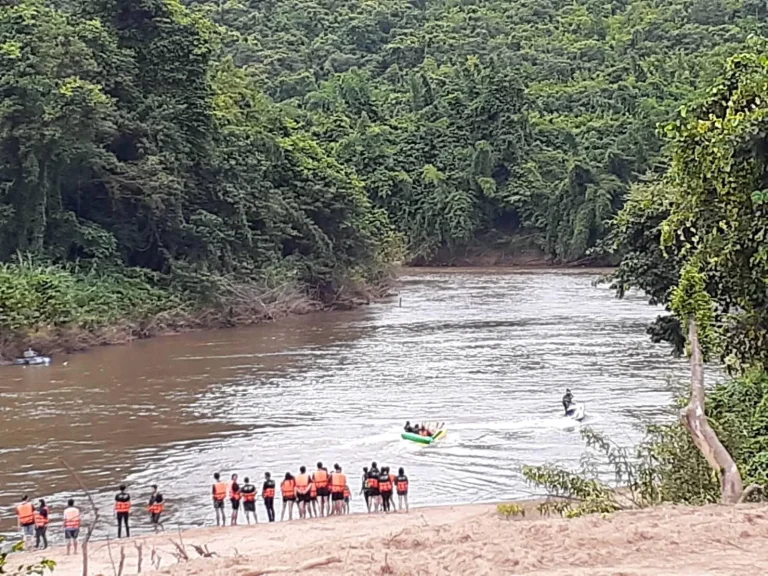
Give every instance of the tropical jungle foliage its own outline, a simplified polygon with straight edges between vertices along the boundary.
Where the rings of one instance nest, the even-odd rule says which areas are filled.
[[[621,205],[630,185],[644,175],[663,173],[668,161],[655,125],[671,119],[675,109],[720,72],[726,56],[740,50],[747,35],[766,33],[766,7],[758,2],[606,0],[381,0],[374,3],[337,0],[195,1],[212,19],[234,31],[225,43],[228,51],[269,96],[291,112],[299,126],[323,143],[336,160],[354,167],[374,204],[385,208],[396,228],[406,236],[410,257],[427,262],[440,250],[479,241],[491,245],[510,235],[523,236],[553,259],[569,262],[583,258],[605,232],[607,222]]]
[[[670,170],[653,181],[635,186],[613,223],[609,244],[624,257],[612,280],[619,297],[632,287],[644,291],[651,302],[665,305],[670,314],[659,318],[651,331],[654,338],[672,340],[679,352],[686,344],[680,328],[689,320],[697,321],[702,347],[712,360],[720,360],[735,378],[716,386],[707,394],[706,413],[712,427],[737,464],[745,485],[768,486],[768,353],[765,348],[768,343],[768,252],[765,246],[768,213],[768,50],[763,39],[752,39],[745,51],[729,59],[723,74],[700,100],[680,109],[677,117],[665,125],[663,132],[672,144]],[[617,481],[641,497],[634,503],[683,502],[697,505],[720,500],[720,481],[680,423],[649,427],[647,439],[632,455],[587,432],[588,444],[598,447],[617,471]],[[619,505],[616,497],[591,468],[576,473],[549,466],[528,468],[524,472],[530,482],[546,487],[554,496],[576,497],[577,501],[557,499],[548,505],[565,514],[614,511]]]

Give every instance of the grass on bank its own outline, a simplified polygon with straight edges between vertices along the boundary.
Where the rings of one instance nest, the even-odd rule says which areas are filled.
[[[70,352],[98,345],[121,343],[158,334],[192,329],[228,327],[249,324],[346,304],[363,294],[363,284],[351,282],[329,300],[308,292],[289,269],[266,270],[256,278],[244,279],[180,271],[170,278],[145,270],[122,268],[103,270],[38,264],[21,260],[16,263],[0,263],[0,359],[11,360],[29,346],[48,354],[61,351]]]

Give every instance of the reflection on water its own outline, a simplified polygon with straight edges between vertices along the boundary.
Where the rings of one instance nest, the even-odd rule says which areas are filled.
[[[11,528],[11,506],[22,493],[46,497],[59,513],[67,496],[81,497],[61,464],[62,458],[79,471],[101,505],[111,510],[112,492],[121,480],[129,484],[135,501],[149,495],[148,485],[157,482],[166,496],[169,525],[211,524],[210,483],[214,470],[260,478],[267,469],[280,476],[303,465],[340,463],[354,481],[362,466],[374,461],[394,467],[404,466],[412,481],[412,505],[486,501],[528,494],[519,472],[520,465],[554,461],[575,466],[584,450],[573,422],[560,418],[560,398],[566,386],[587,406],[588,423],[626,445],[639,439],[638,419],[658,416],[670,402],[669,376],[685,376],[685,364],[670,357],[666,347],[651,344],[644,326],[659,312],[638,296],[617,301],[607,289],[592,286],[598,273],[458,271],[411,272],[401,280],[401,303],[398,298],[356,311],[318,314],[251,328],[187,334],[97,350],[69,358],[67,366],[0,368],[0,500],[5,516],[2,528]],[[444,442],[426,447],[400,441],[399,430],[405,420],[447,421],[449,433]],[[364,504],[353,488],[353,510],[361,511]]]

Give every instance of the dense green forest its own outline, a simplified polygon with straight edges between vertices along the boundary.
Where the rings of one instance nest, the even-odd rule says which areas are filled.
[[[528,0],[343,2],[338,0],[180,3],[175,0],[14,0],[0,5],[0,306],[2,336],[75,326],[92,330],[124,318],[148,333],[147,320],[215,307],[223,324],[272,312],[249,304],[299,293],[327,303],[383,280],[392,261],[441,262],[458,250],[476,247],[512,252],[534,250],[555,262],[579,262],[599,247],[633,183],[661,177],[671,163],[666,139],[656,128],[721,75],[727,56],[743,50],[748,35],[765,33],[766,4],[715,0],[532,2]]]
[[[718,75],[727,56],[739,50],[747,35],[766,33],[766,5],[756,2],[691,1],[519,0],[383,0],[374,3],[313,0],[234,2],[200,3],[213,20],[236,32],[226,42],[227,50],[273,101],[282,103],[302,129],[318,139],[338,161],[354,167],[374,204],[385,208],[396,228],[405,235],[409,256],[427,262],[438,254],[473,243],[513,250],[532,245],[557,262],[581,260],[605,233],[607,222],[621,205],[631,183],[649,174],[664,172],[668,160],[656,124],[669,120],[677,107]]]

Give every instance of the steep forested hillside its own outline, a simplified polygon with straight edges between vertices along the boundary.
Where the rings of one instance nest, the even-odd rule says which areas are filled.
[[[194,2],[185,7],[177,0],[16,0],[0,5],[0,262],[0,329],[13,331],[74,324],[92,327],[126,316],[154,314],[190,302],[214,302],[231,312],[222,285],[292,286],[328,300],[346,285],[376,280],[389,262],[404,256],[412,262],[434,262],[466,247],[538,250],[555,261],[579,261],[600,241],[632,182],[666,170],[666,152],[656,126],[718,74],[727,56],[740,49],[748,35],[765,32],[766,4],[754,1],[548,0],[382,0],[374,3],[345,0],[282,0]]]
[[[607,220],[621,204],[630,183],[648,172],[664,171],[665,159],[656,127],[718,71],[749,34],[766,32],[766,4],[758,1],[684,0],[382,0],[374,2],[335,0],[239,1],[202,3],[211,18],[238,33],[228,39],[228,50],[272,99],[290,107],[299,126],[323,143],[336,159],[355,168],[372,200],[384,208],[407,238],[411,256],[431,257],[439,247],[461,246],[478,239],[488,245],[512,234],[534,243],[556,260],[571,261],[583,257],[605,231]]]

